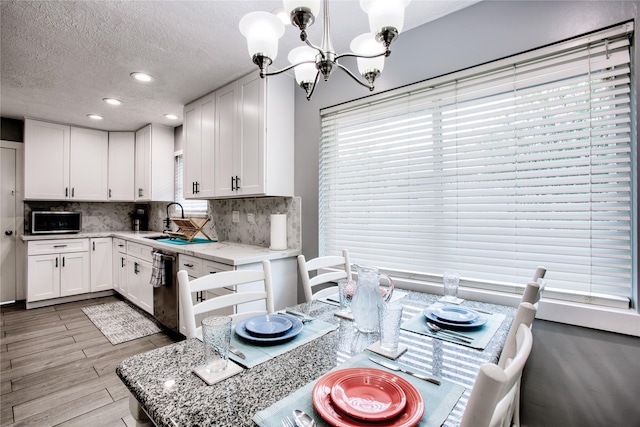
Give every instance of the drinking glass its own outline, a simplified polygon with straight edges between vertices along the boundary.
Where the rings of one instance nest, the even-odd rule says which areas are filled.
[[[445,272],[443,276],[444,292],[445,300],[454,301],[457,299],[459,283],[459,277],[460,279],[459,273],[453,272]]]
[[[225,370],[227,366],[231,334],[231,327],[232,321],[229,316],[211,316],[202,320],[202,331],[205,355],[205,365],[208,373],[217,373]]]
[[[351,303],[356,290],[356,281],[352,280],[344,279],[340,279],[338,282],[339,296],[340,306],[342,311],[347,312],[351,312]]]
[[[399,342],[399,337],[403,307],[398,303],[383,303],[378,307],[380,331],[380,347],[384,352],[394,353],[398,350]]]

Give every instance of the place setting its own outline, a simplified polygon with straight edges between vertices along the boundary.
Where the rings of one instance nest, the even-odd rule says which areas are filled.
[[[401,329],[469,347],[481,350],[485,348],[499,328],[506,316],[500,313],[486,313],[477,311],[471,307],[467,307],[445,304],[438,302],[426,308],[419,314],[402,324]]]
[[[235,351],[231,351],[229,357],[235,362],[247,368],[261,364],[277,356],[326,334],[338,328],[338,325],[331,324],[311,317],[294,309],[287,309],[285,313],[276,313],[253,316],[240,321],[234,326],[234,332],[231,337],[231,345]]]
[[[260,427],[282,426],[281,420],[285,418],[294,418],[294,412],[303,412],[313,419],[316,426],[358,427],[374,425],[382,427],[440,426],[453,408],[464,391],[464,387],[445,380],[437,380],[438,385],[407,373],[409,369],[395,362],[386,362],[366,351],[355,356],[310,384],[304,386],[268,408],[255,414],[253,419]],[[403,370],[397,371],[381,368],[380,361]],[[425,373],[423,378],[429,378]]]

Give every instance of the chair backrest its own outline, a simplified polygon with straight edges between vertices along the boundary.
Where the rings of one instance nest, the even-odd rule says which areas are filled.
[[[498,363],[501,368],[505,368],[508,360],[513,359],[517,351],[518,346],[517,341],[517,332],[521,324],[523,324],[527,327],[530,328],[535,317],[537,309],[531,303],[523,302],[519,306],[516,314],[509,331],[502,351]]]
[[[245,303],[263,300],[265,309],[238,313],[231,315],[234,324],[241,319],[256,315],[272,313],[274,309],[271,275],[271,266],[269,261],[263,261],[263,270],[237,270],[221,272],[204,276],[190,281],[186,270],[178,271],[178,277],[180,300],[180,306],[187,331],[187,338],[194,338],[200,333],[201,327],[196,325],[196,315],[209,312],[223,308],[232,307]],[[192,298],[192,293],[231,287],[245,284],[249,289],[245,290],[239,289],[232,293],[207,299],[194,305]]]
[[[530,328],[522,323],[517,330],[517,352],[504,369],[494,364],[486,364],[481,367],[472,390],[461,420],[460,427],[490,427],[507,426],[511,423],[514,402],[519,382],[522,372],[531,352],[533,341]]]
[[[298,265],[305,295],[305,301],[309,302],[315,299],[324,297],[336,292],[335,286],[324,289],[314,292],[314,287],[343,279],[352,280],[348,250],[344,249],[341,256],[328,256],[318,257],[308,261],[307,262],[303,254],[298,256]],[[312,278],[309,273],[323,268],[336,268],[340,271],[332,271],[324,273],[318,273]]]

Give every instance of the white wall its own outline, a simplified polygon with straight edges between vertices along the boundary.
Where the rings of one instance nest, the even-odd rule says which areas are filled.
[[[622,1],[493,1],[485,0],[470,7],[402,34],[392,46],[392,52],[379,79],[375,93],[420,81],[529,50],[632,19],[638,20],[640,2]],[[524,387],[523,424],[529,426],[602,426],[617,425],[640,426],[640,412],[637,403],[640,393],[640,339],[549,322],[537,321],[534,329],[535,343]],[[355,84],[343,73],[336,71],[327,83],[321,81],[311,101],[307,101],[301,89],[296,92],[295,146],[295,194],[302,197],[302,251],[309,259],[318,255],[318,152],[320,109],[369,95],[367,90]],[[639,55],[640,30],[636,29],[634,55],[637,63]],[[638,75],[637,71],[634,79],[637,85]]]

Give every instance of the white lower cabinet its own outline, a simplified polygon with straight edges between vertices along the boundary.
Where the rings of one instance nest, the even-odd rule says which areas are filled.
[[[27,248],[28,253],[27,268],[27,303],[80,294],[90,292],[90,261],[88,248],[89,244],[88,239],[61,239],[59,240],[45,240],[29,242]]]
[[[90,239],[90,292],[96,292],[113,289],[113,282],[112,242],[112,238],[107,237],[105,238],[94,238]]]
[[[153,315],[153,287],[150,283],[152,268],[152,257],[153,249],[151,246],[143,245],[131,242],[127,242],[126,269],[126,292],[122,292],[130,301],[147,312]]]
[[[113,289],[120,293],[121,295],[126,296],[127,290],[127,264],[126,241],[118,238],[113,238],[113,268],[112,272],[113,284]]]

